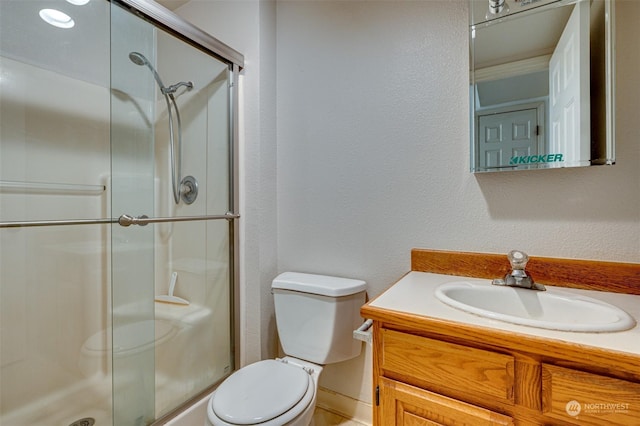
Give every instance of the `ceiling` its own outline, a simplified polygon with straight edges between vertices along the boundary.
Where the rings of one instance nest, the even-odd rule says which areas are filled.
[[[154,0],[158,3],[167,8],[171,10],[174,10],[190,1],[191,0]]]
[[[507,19],[493,21],[489,24],[480,24],[475,26],[475,36],[473,40],[474,58],[475,69],[502,64],[552,53],[562,33],[573,8],[574,4],[568,4],[562,7],[544,7],[522,13],[514,14]]]
[[[109,5],[108,1],[91,1],[83,6],[76,6],[62,0],[0,0],[0,27],[2,31],[0,38],[0,52],[2,56],[105,87],[109,85],[110,20]],[[39,18],[39,9],[55,8],[71,16],[76,23],[74,28],[67,30],[53,27]],[[156,2],[173,11],[190,0],[159,0]]]
[[[102,1],[92,1],[83,6],[75,6],[65,1],[57,0],[0,0],[0,52],[2,56],[56,72],[74,78],[107,87],[109,83],[109,50],[110,36],[109,3]],[[65,13],[74,19],[76,25],[70,29],[57,28],[44,22],[39,15],[40,9],[55,8]]]

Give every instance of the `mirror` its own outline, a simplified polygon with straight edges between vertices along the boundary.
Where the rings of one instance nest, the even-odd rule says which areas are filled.
[[[574,167],[615,163],[613,100],[614,81],[613,54],[613,0],[470,0],[470,68],[471,172],[485,172]]]

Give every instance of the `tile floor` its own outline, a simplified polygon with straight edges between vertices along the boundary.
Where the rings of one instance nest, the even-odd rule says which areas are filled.
[[[314,426],[367,426],[366,424],[354,421],[340,416],[320,408],[316,408],[313,419],[314,423]]]

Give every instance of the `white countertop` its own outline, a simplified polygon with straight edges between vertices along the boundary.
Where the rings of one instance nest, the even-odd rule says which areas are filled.
[[[640,296],[636,295],[574,289],[562,287],[546,286],[549,291],[555,289],[567,293],[590,297],[612,304],[624,310],[636,320],[636,326],[626,331],[598,333],[558,331],[519,325],[482,317],[451,307],[437,299],[433,293],[440,284],[456,281],[483,282],[487,284],[491,280],[412,271],[370,303],[370,306],[422,316],[527,335],[557,340],[622,352],[640,355]]]

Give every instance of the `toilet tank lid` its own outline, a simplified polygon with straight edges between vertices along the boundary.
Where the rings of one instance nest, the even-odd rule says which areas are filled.
[[[365,291],[367,282],[360,280],[321,275],[293,272],[284,272],[275,278],[272,283],[272,289],[278,289],[296,291],[315,294],[332,297],[337,297],[350,295]]]

